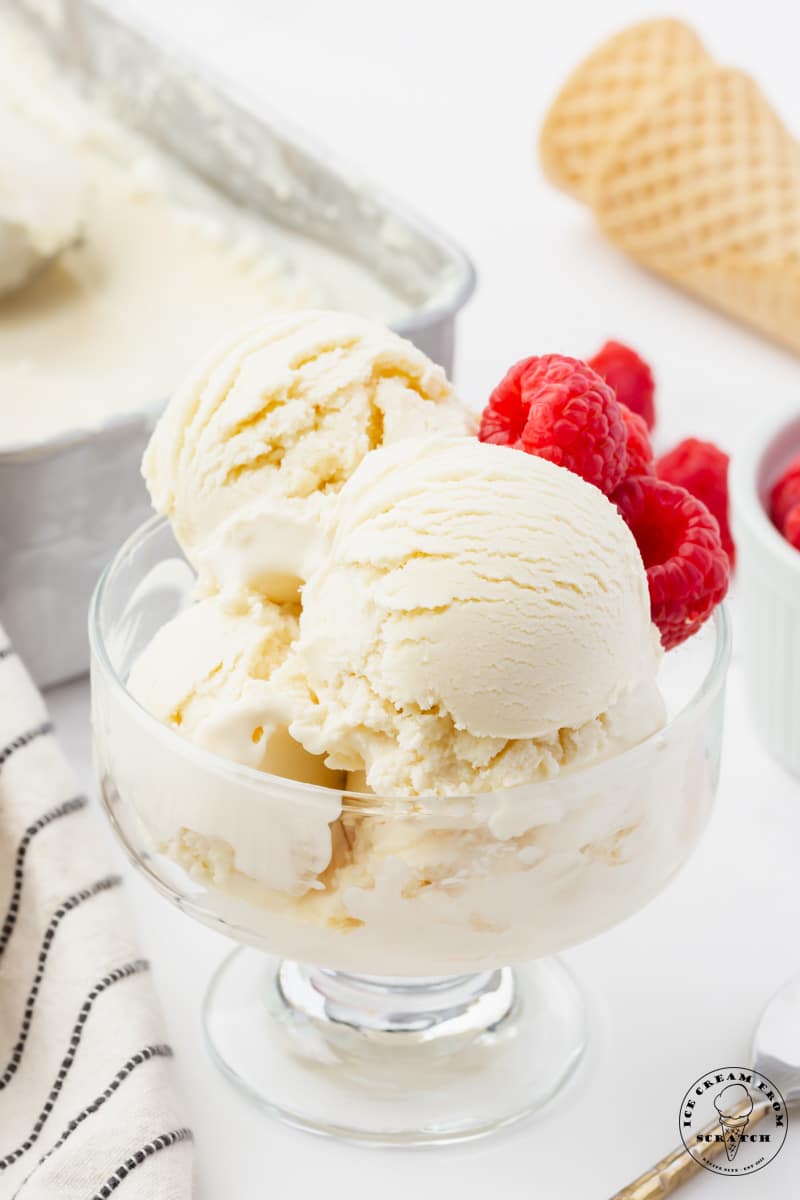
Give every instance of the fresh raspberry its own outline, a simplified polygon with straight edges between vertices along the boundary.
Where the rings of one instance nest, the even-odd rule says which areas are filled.
[[[518,448],[573,471],[609,495],[626,475],[626,429],[621,410],[610,387],[584,362],[561,355],[547,355],[523,360],[514,365],[494,390],[482,415],[479,440]]]
[[[655,385],[651,370],[647,363],[628,346],[613,340],[605,343],[599,352],[587,361],[613,389],[618,400],[644,419],[648,429],[653,429],[655,422],[654,389]]]
[[[712,443],[688,437],[672,450],[658,459],[655,465],[655,473],[659,479],[683,487],[704,504],[718,521],[722,544],[729,558],[732,569],[735,563],[735,545],[731,533],[729,517],[728,482],[729,456]]]
[[[778,528],[782,530],[791,509],[800,502],[800,456],[798,456],[788,466],[774,486],[770,495],[770,515],[773,522]]]
[[[685,489],[655,478],[630,476],[611,497],[636,539],[647,573],[653,621],[659,629],[664,649],[672,649],[696,632],[723,598],[727,590],[730,564],[721,544],[717,522],[705,505]]]
[[[626,451],[627,449],[626,475],[652,475],[654,471],[654,457],[646,423],[643,418],[623,404],[620,405],[627,433]]]
[[[796,549],[800,551],[800,502],[798,502],[788,511],[782,527],[782,532],[787,541]]]
[[[493,391],[482,413],[478,434],[479,440],[496,444],[517,447],[527,420],[530,402],[523,399],[522,391],[523,379],[530,364],[540,361],[536,358],[522,359],[513,365]]]

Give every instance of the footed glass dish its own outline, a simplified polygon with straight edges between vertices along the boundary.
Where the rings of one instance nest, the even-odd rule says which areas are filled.
[[[131,665],[163,624],[190,603],[193,576],[165,520],[152,519],[129,539],[98,583],[90,614],[93,715],[96,758],[105,810],[129,857],[162,894],[188,914],[241,943],[217,971],[204,1002],[204,1024],[211,1052],[228,1077],[263,1106],[296,1126],[371,1143],[416,1144],[473,1138],[518,1120],[547,1102],[573,1073],[585,1049],[586,1025],[581,990],[554,954],[605,930],[645,905],[688,859],[706,824],[717,785],[729,632],[724,609],[662,662],[658,681],[668,708],[667,726],[641,744],[606,761],[512,790],[457,798],[381,796],[307,785],[241,766],[201,750],[145,712],[125,688]]]

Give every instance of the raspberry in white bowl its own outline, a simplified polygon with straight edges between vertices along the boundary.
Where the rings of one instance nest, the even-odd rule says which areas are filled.
[[[734,532],[738,546],[737,589],[741,610],[742,648],[753,721],[763,742],[772,755],[791,772],[800,776],[800,553],[798,549],[798,460],[800,456],[800,414],[789,420],[784,417],[757,434],[734,462],[732,481]]]

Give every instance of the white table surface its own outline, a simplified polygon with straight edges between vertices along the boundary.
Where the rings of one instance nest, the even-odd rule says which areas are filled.
[[[480,271],[480,289],[461,322],[456,378],[466,399],[478,405],[509,364],[523,354],[552,351],[589,354],[609,335],[628,340],[651,359],[658,375],[661,447],[688,433],[711,434],[730,449],[742,444],[753,418],[798,406],[799,363],[639,271],[600,239],[585,212],[547,187],[532,159],[534,133],[551,93],[580,55],[615,27],[663,9],[648,0],[461,3],[413,0],[390,6],[377,0],[245,0],[140,2],[142,10],[392,191],[424,212],[468,247]],[[734,657],[730,680],[722,779],[718,807],[702,845],[679,879],[640,915],[566,957],[589,991],[596,1039],[579,1077],[541,1118],[470,1146],[421,1151],[364,1150],[316,1139],[283,1127],[251,1107],[218,1076],[202,1048],[199,1007],[206,981],[229,945],[162,902],[128,867],[130,903],[157,980],[197,1147],[197,1196],[204,1200],[256,1200],[265,1196],[404,1197],[509,1195],[564,1200],[602,1200],[674,1145],[681,1097],[695,1077],[717,1065],[746,1063],[754,1021],[770,993],[799,967],[797,849],[800,832],[800,786],[766,758],[751,733],[739,664]],[[800,6],[769,0],[753,5],[675,0],[671,8],[694,19],[718,57],[750,67],[785,114],[796,112]],[[800,1130],[791,1128],[781,1155],[761,1174],[728,1183],[704,1173],[683,1192],[688,1199],[728,1195],[785,1200],[798,1194]],[[69,754],[92,792],[87,686],[78,682],[50,693],[51,708]]]

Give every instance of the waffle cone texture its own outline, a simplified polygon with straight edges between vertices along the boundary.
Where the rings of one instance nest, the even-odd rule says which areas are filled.
[[[720,1127],[724,1140],[726,1155],[729,1161],[733,1161],[735,1157],[743,1135],[749,1122],[749,1116],[729,1117],[722,1116],[720,1120]]]
[[[544,173],[558,187],[590,206],[605,234],[636,261],[707,302],[800,353],[800,148],[749,75],[715,64],[691,30],[677,21],[650,21],[625,31],[598,49],[570,77],[548,113],[542,131],[540,149]]]

